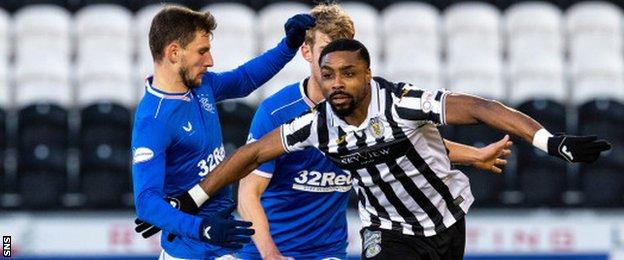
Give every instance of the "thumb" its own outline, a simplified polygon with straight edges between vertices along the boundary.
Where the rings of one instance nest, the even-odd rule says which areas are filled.
[[[502,145],[504,145],[509,141],[510,137],[507,133],[502,139],[497,142],[497,144]]]
[[[230,216],[236,207],[236,205],[234,204],[232,204],[223,210],[219,212],[219,216],[220,215],[224,218],[226,218]]]

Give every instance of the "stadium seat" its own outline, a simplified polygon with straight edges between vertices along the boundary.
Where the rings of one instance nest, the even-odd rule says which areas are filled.
[[[299,13],[306,13],[310,11],[310,6],[297,2],[276,2],[266,6],[258,12],[258,17],[260,28],[260,42],[261,52],[274,47],[284,36],[284,23],[293,15]],[[281,71],[268,82],[260,90],[253,93],[242,101],[252,106],[256,106],[260,102],[266,97],[276,92],[285,86],[292,83],[297,82],[309,75],[309,66],[307,62],[301,58],[299,51],[293,60],[286,65]]]
[[[566,101],[568,92],[565,84],[563,62],[563,44],[562,15],[560,10],[555,5],[545,2],[518,2],[505,11],[505,28],[509,61],[509,81],[510,85],[509,94],[510,101],[516,105],[538,96],[562,102]]]
[[[211,44],[211,51],[214,61],[214,67],[210,70],[217,71],[223,71],[235,68],[255,56],[257,52],[257,41],[255,28],[256,22],[255,14],[252,9],[242,4],[232,3],[223,3],[219,4],[212,4],[206,7],[202,10],[209,11],[215,18],[218,25],[214,33],[215,36]]]
[[[81,145],[88,145],[92,143],[97,144],[104,141],[129,147],[130,142],[131,120],[131,111],[125,107],[112,103],[101,102],[100,103],[88,106],[81,110]]]
[[[17,11],[14,17],[15,39],[15,68],[13,74],[15,81],[15,105],[19,107],[39,102],[52,102],[67,106],[73,101],[73,95],[70,83],[70,29],[71,17],[68,11],[60,7],[52,5],[34,5],[24,7]]]
[[[14,96],[13,95],[13,91],[11,91],[9,77],[10,73],[9,72],[9,68],[8,59],[0,60],[0,107],[5,108],[13,107]]]
[[[113,103],[103,102],[88,106],[81,111],[81,125],[79,142],[80,154],[80,186],[86,200],[85,207],[90,208],[113,208],[122,206],[125,197],[130,191],[130,163],[131,113],[127,108]]]
[[[8,137],[7,138],[6,129],[6,113],[1,107],[0,110],[0,180],[2,180],[3,184],[0,184],[0,194],[4,194],[7,182],[5,178],[5,154],[7,143],[6,141]]]
[[[9,90],[9,59],[12,55],[11,54],[11,34],[12,22],[11,18],[8,13],[4,10],[0,8],[0,107],[10,107],[13,99]]]
[[[624,166],[624,132],[620,129],[624,124],[624,104],[622,100],[610,99],[597,99],[578,106],[578,130],[579,134],[589,134],[596,135],[609,141],[613,146],[611,150],[602,154],[598,161],[593,164],[582,164],[580,170],[583,183],[582,187],[585,197],[585,204],[588,206],[620,206],[624,205],[624,191],[622,173]],[[600,193],[595,191],[600,189]]]
[[[622,72],[624,69],[624,56],[620,53],[614,53],[607,55],[596,55],[591,53],[587,53],[581,57],[573,58],[571,62],[572,86],[572,101],[576,104],[582,104],[590,100],[595,99],[615,98],[620,99],[624,98],[624,76]]]
[[[148,6],[157,5],[161,6],[161,7],[165,5],[175,5],[188,6],[188,0],[135,0],[137,1],[137,5],[140,9]],[[192,2],[192,0],[189,1]]]
[[[515,143],[517,150],[517,165],[516,170],[519,182],[519,187],[524,197],[523,205],[528,206],[563,206],[563,194],[571,177],[567,173],[567,167],[566,163],[559,159],[550,156],[544,152],[523,141],[519,141]],[[566,132],[567,117],[566,108],[562,103],[539,96],[536,96],[531,100],[526,101],[517,106],[517,109],[533,118],[542,124],[545,128],[554,133]]]
[[[494,174],[481,170],[475,169],[471,167],[465,167],[461,166],[457,167],[468,176],[470,180],[471,188],[473,194],[475,198],[475,207],[497,207],[501,206],[501,195],[505,187],[504,176]],[[483,124],[481,125],[465,126],[457,126],[453,127],[454,135],[452,140],[461,143],[478,147],[483,147],[488,144],[497,141],[505,135]],[[449,138],[445,134],[444,138]]]
[[[424,52],[423,56],[432,53],[438,56],[441,50],[440,27],[441,24],[439,12],[433,7],[425,3],[419,2],[401,2],[389,6],[382,11],[381,15],[384,37],[385,53],[388,60],[400,58],[405,55],[418,57],[420,52]]]
[[[391,5],[382,11],[385,53],[385,67],[384,72],[391,78],[411,83],[422,88],[433,89],[442,88],[440,56],[441,50],[440,41],[440,19],[439,14],[435,8],[425,3],[411,2],[402,2]]]
[[[0,59],[7,61],[11,54],[11,30],[13,23],[9,14],[6,10],[0,8]]]
[[[245,144],[248,135],[249,127],[253,118],[255,110],[251,107],[244,103],[235,101],[226,101],[218,104],[219,116],[221,124],[223,136],[223,141],[226,152],[226,154],[229,154],[239,147]]]
[[[371,67],[372,71],[377,71],[383,67],[381,58],[382,46],[380,39],[381,19],[376,9],[372,6],[364,2],[347,1],[342,3],[341,6],[346,13],[350,16],[353,21],[355,28],[356,28],[355,39],[361,41],[367,48],[369,52],[371,60]]]
[[[136,98],[136,88],[133,84],[132,59],[134,52],[131,29],[132,15],[128,9],[119,5],[109,4],[95,4],[82,8],[76,13],[75,24],[78,43],[76,75],[77,73],[77,102],[82,106],[102,101],[113,101],[129,107],[134,105]]]
[[[505,11],[505,29],[507,41],[507,48],[509,53],[510,59],[515,60],[529,59],[544,55],[549,57],[562,59],[564,42],[562,12],[555,5],[545,2],[521,2],[511,6],[511,7]]]
[[[111,102],[120,104],[126,107],[134,107],[136,100],[136,88],[132,73],[132,65],[129,59],[122,57],[115,59],[110,57],[103,59],[84,59],[79,62],[76,71],[78,84],[76,89],[77,95],[77,104],[81,107],[100,102]]]
[[[6,140],[7,140],[6,130],[7,118],[6,112],[1,106],[0,109],[0,150],[4,150],[5,149],[7,144]]]
[[[622,31],[623,27],[622,18],[622,11],[616,6],[607,2],[583,2],[573,5],[567,12],[566,22],[569,41],[572,80],[573,84],[572,99],[578,105],[595,98],[601,98],[620,97],[624,96],[624,77],[622,71],[624,70],[623,39]]]
[[[73,90],[70,83],[70,67],[69,62],[55,59],[38,59],[34,56],[27,59],[19,59],[15,65],[13,75],[15,79],[15,106],[21,107],[35,103],[48,102],[58,104],[65,107],[69,107],[73,102]]]
[[[22,199],[22,206],[26,208],[55,208],[61,205],[61,198],[67,190],[67,172],[68,126],[68,115],[66,110],[59,106],[46,104],[36,104],[20,109],[18,117],[18,141],[17,145],[18,151],[18,172],[17,176],[18,184],[18,191]]]
[[[467,55],[454,58],[447,63],[446,73],[448,84],[448,89],[454,92],[466,93],[503,101],[507,99],[507,92],[503,80],[503,70],[500,58],[491,56],[473,56]]]
[[[4,0],[6,1],[13,2],[12,4],[12,8],[16,9],[20,9],[26,7],[34,5],[54,5],[69,10],[73,7],[72,2],[76,2],[74,1],[60,0]]]
[[[516,105],[537,97],[554,100],[560,102],[566,102],[569,97],[569,91],[566,85],[563,60],[546,56],[535,55],[532,60],[528,59],[510,60],[508,69],[509,75],[509,83],[510,87],[508,93],[510,103]]]
[[[134,42],[137,42],[136,50],[137,58],[135,67],[138,69],[134,72],[137,76],[134,81],[137,87],[135,88],[137,95],[137,100],[140,100],[144,93],[145,80],[146,76],[153,73],[153,61],[149,45],[149,31],[153,17],[162,9],[161,5],[154,4],[152,5],[145,6],[137,11],[134,17],[133,26]]]
[[[71,40],[70,36],[71,22],[71,15],[67,10],[61,7],[52,5],[32,5],[21,8],[17,11],[14,16],[15,48],[15,57],[17,62],[24,58],[35,57],[46,60],[57,60],[64,62],[70,60]]]
[[[115,5],[122,6],[127,9],[130,10],[135,10],[140,1],[138,0],[78,0],[78,6],[80,9],[83,8],[90,6],[99,5]]]
[[[570,51],[571,55],[585,51],[614,53],[623,51],[622,41],[624,36],[622,34],[622,11],[616,6],[608,2],[594,1],[589,1],[576,4],[570,7],[567,12],[566,19],[566,25],[570,43]]]
[[[444,11],[444,26],[446,34],[447,66],[446,70],[450,91],[463,92],[498,99],[506,99],[506,94],[502,74],[502,57],[500,25],[500,15],[498,10],[490,4],[478,2],[455,3]]]
[[[272,48],[284,37],[284,24],[292,15],[299,13],[305,13],[309,12],[310,7],[306,4],[294,2],[279,2],[265,6],[259,11],[258,16],[260,43],[260,50],[266,50]]]
[[[113,4],[98,4],[86,6],[77,11],[74,20],[74,24],[77,42],[77,56],[79,61],[86,59],[90,59],[101,60],[109,57],[114,58],[124,58],[131,60],[134,51],[131,31],[132,13],[126,8],[122,6]]]

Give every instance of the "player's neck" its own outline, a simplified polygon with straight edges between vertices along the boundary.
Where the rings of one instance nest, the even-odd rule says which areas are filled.
[[[358,107],[356,107],[352,114],[342,119],[344,120],[344,121],[350,125],[358,127],[365,121],[368,115],[368,108],[371,101],[371,95],[370,91],[361,103],[360,103]]]
[[[307,97],[311,100],[316,104],[317,104],[324,100],[324,97],[322,93],[320,85],[311,77],[310,77],[308,81],[307,80],[306,93]]]
[[[156,65],[154,70],[154,74],[152,83],[152,87],[157,88],[157,89],[167,93],[184,93],[188,91],[188,87],[184,85],[179,75],[176,71],[169,69],[163,68]]]

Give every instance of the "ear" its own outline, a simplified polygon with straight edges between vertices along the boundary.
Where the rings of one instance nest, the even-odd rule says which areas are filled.
[[[310,46],[306,43],[305,43],[300,47],[302,57],[307,61],[311,63],[312,61],[313,63],[312,47]]]
[[[182,48],[180,46],[178,42],[173,42],[171,43],[165,47],[164,58],[170,63],[174,64],[180,61],[181,53]]]
[[[367,82],[370,82],[371,81],[373,76],[372,77],[372,72],[370,68],[371,67],[367,68],[366,74],[366,78]]]

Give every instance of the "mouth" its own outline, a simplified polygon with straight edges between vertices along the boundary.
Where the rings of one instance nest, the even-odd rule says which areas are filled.
[[[352,100],[352,97],[350,95],[341,93],[336,93],[331,95],[330,99],[332,102],[333,103],[337,105],[344,104],[348,103],[351,98]]]

